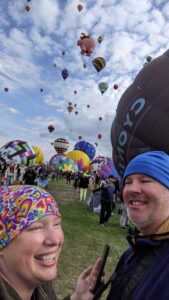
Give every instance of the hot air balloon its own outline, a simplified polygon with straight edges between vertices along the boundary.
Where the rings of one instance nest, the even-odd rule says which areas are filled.
[[[90,37],[90,35],[87,35],[83,33],[82,32],[80,38],[77,42],[77,45],[80,46],[81,50],[81,53],[82,55],[91,56],[91,55],[93,52],[96,45],[94,38]]]
[[[73,110],[73,106],[69,104],[67,108],[67,109],[70,114]]]
[[[66,157],[68,157],[74,160],[77,164],[80,171],[89,171],[90,169],[90,160],[87,154],[81,151],[77,150],[75,150],[68,152],[66,155]]]
[[[114,84],[113,87],[116,91],[118,89],[118,85],[116,84]]]
[[[96,142],[94,143],[97,148],[98,144],[98,143]]]
[[[55,168],[55,170],[61,170],[65,172],[65,171],[69,171],[76,172],[78,171],[78,166],[75,161],[70,158],[67,158],[65,155],[61,154],[63,155],[59,154],[54,155],[52,158],[51,158],[49,163],[50,165],[51,166]]]
[[[62,55],[64,56],[65,55],[65,51],[63,49],[62,51]]]
[[[113,148],[113,159],[116,168],[119,174],[123,175],[126,166],[132,158],[141,153],[152,150],[162,150],[169,154],[169,142],[168,138],[169,126],[169,86],[168,82],[169,74],[169,49],[164,54],[154,59],[149,63],[139,72],[134,81],[127,89],[122,96],[118,104],[115,118],[113,121],[111,129],[111,140]]]
[[[76,143],[74,147],[74,150],[79,150],[87,154],[90,159],[92,160],[94,157],[96,153],[96,149],[95,149],[94,145],[91,144],[91,143],[84,141],[80,141]]]
[[[98,139],[100,139],[102,138],[102,134],[98,134],[97,138],[98,136]]]
[[[53,67],[56,68],[57,66],[56,62],[55,64],[54,62]]]
[[[58,154],[66,152],[69,147],[69,143],[67,139],[63,138],[59,138],[55,140],[54,143],[54,147],[56,151]]]
[[[85,63],[83,63],[83,68],[87,68],[87,64]]]
[[[31,6],[27,5],[26,4],[25,9],[28,13],[30,11],[30,7]]]
[[[102,121],[102,117],[99,117],[99,121]]]
[[[91,172],[93,172],[97,171],[100,166],[106,161],[106,158],[102,156],[97,156],[99,157],[95,157],[90,163]]]
[[[5,92],[8,92],[9,90],[6,86],[4,89]]]
[[[147,56],[146,60],[147,62],[151,62],[152,61],[152,57],[151,56]]]
[[[78,111],[75,111],[75,114],[78,115]]]
[[[75,96],[77,93],[77,91],[75,89],[74,92]]]
[[[90,105],[88,103],[87,108],[90,108]]]
[[[97,71],[98,72],[99,72],[106,66],[106,62],[104,58],[102,57],[96,57],[92,62],[93,65]]]
[[[40,88],[40,92],[43,92],[43,88]]]
[[[82,140],[82,136],[79,136],[79,140]]]
[[[82,4],[78,4],[77,7],[77,8],[79,12],[83,10],[83,5]]]
[[[9,142],[2,147],[0,149],[0,160],[4,165],[9,164],[17,164],[26,165],[24,166],[32,165],[34,162],[35,157],[35,153],[32,147],[28,145],[28,143],[24,141],[19,140],[15,140]]]
[[[108,158],[107,158],[105,162],[104,161],[98,169],[97,168],[97,173],[100,175],[105,175],[103,176],[108,177],[110,175],[112,175],[117,178],[121,178],[120,177],[115,167],[112,159]]]
[[[55,129],[54,125],[50,125],[49,124],[48,129],[50,133],[54,131]]]
[[[64,80],[66,80],[69,75],[69,71],[67,69],[63,69],[61,73]]]
[[[101,43],[103,41],[103,37],[101,36],[99,36],[98,39],[98,43]]]
[[[108,88],[108,84],[105,82],[100,82],[98,85],[98,87],[102,95],[104,94],[104,93]]]
[[[42,164],[44,159],[44,155],[42,150],[38,147],[36,146],[32,146],[33,149],[35,153],[35,164]]]

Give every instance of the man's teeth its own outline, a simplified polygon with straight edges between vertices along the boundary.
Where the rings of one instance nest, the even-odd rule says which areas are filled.
[[[130,204],[133,205],[138,206],[146,204],[145,203],[141,201],[132,200],[134,201],[130,201]]]

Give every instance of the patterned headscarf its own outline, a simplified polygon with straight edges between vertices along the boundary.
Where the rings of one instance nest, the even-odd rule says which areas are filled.
[[[16,185],[12,186],[0,186],[0,250],[7,246],[10,242],[13,239],[31,224],[35,222],[45,216],[50,215],[55,215],[59,218],[61,218],[55,199],[45,190],[41,188],[36,186],[22,185]]]

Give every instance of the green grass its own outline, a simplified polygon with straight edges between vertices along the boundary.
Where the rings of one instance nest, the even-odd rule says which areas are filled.
[[[119,225],[119,220],[120,216],[116,214],[110,218],[107,227],[100,227],[99,222],[99,215],[90,212],[86,204],[87,203],[80,203],[71,196],[70,201],[64,201],[64,197],[59,193],[59,188],[60,187],[66,184],[62,181],[58,182],[50,182],[48,186],[48,191],[52,193],[58,201],[63,220],[61,221],[65,236],[65,242],[59,259],[58,272],[58,276],[54,282],[54,286],[59,299],[61,299],[65,296],[73,292],[77,279],[82,270],[91,264],[93,264],[97,258],[101,255],[104,244],[106,243],[110,244],[111,248],[105,270],[105,280],[109,278],[119,258],[124,250],[128,246],[125,237],[127,234],[127,230],[122,230]],[[68,188],[72,190],[70,194],[68,189],[66,193],[71,195],[73,188]]]

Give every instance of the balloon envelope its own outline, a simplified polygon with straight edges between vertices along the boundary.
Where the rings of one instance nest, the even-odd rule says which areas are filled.
[[[70,158],[68,158],[64,155],[62,155],[64,154],[60,155],[57,154],[53,156],[50,160],[49,164],[55,168],[55,170],[69,171],[76,172],[78,171],[78,167],[75,161]]]
[[[97,171],[100,166],[106,161],[106,158],[102,156],[97,156],[99,157],[96,157],[92,160],[90,164],[91,172],[93,172]]]
[[[118,104],[116,115],[111,127],[111,138],[113,149],[113,158],[116,168],[120,175],[123,175],[125,169],[129,161],[135,156],[143,152],[154,150],[163,150],[169,154],[169,141],[168,137],[169,127],[169,86],[168,82],[169,74],[169,49],[164,54],[153,60],[149,63],[139,72],[134,81],[127,89],[122,96]]]
[[[110,175],[112,175],[117,178],[121,178],[120,177],[115,167],[112,159],[108,158],[107,158],[105,162],[104,161],[98,169],[97,168],[97,173],[100,175],[105,175],[103,176],[108,177]]]
[[[42,150],[38,147],[36,146],[32,146],[33,149],[35,153],[35,164],[42,164],[44,159],[44,155]]]
[[[69,147],[69,143],[67,139],[63,138],[59,138],[55,140],[54,143],[54,147],[57,153],[62,153],[66,152]]]
[[[102,57],[96,57],[92,62],[93,65],[97,71],[98,72],[99,72],[106,66],[106,62],[104,58]]]
[[[80,141],[75,144],[74,149],[74,150],[78,150],[82,151],[87,154],[91,161],[93,159],[96,153],[96,150],[94,146],[90,143],[83,140],[84,141]]]
[[[66,157],[68,157],[74,160],[77,164],[80,171],[89,171],[90,169],[90,160],[87,154],[81,151],[77,150],[75,150],[68,152],[66,155]]]
[[[35,155],[33,148],[30,146],[29,146],[27,142],[19,140],[13,140],[15,141],[11,141],[6,144],[1,148],[0,149],[0,161],[5,164],[19,164],[24,165],[26,166],[31,165],[34,163]]]
[[[67,69],[63,69],[61,73],[64,80],[66,80],[69,75],[69,71]]]
[[[105,82],[100,82],[98,85],[98,87],[100,91],[102,94],[103,96],[104,92],[108,89],[108,84]]]

